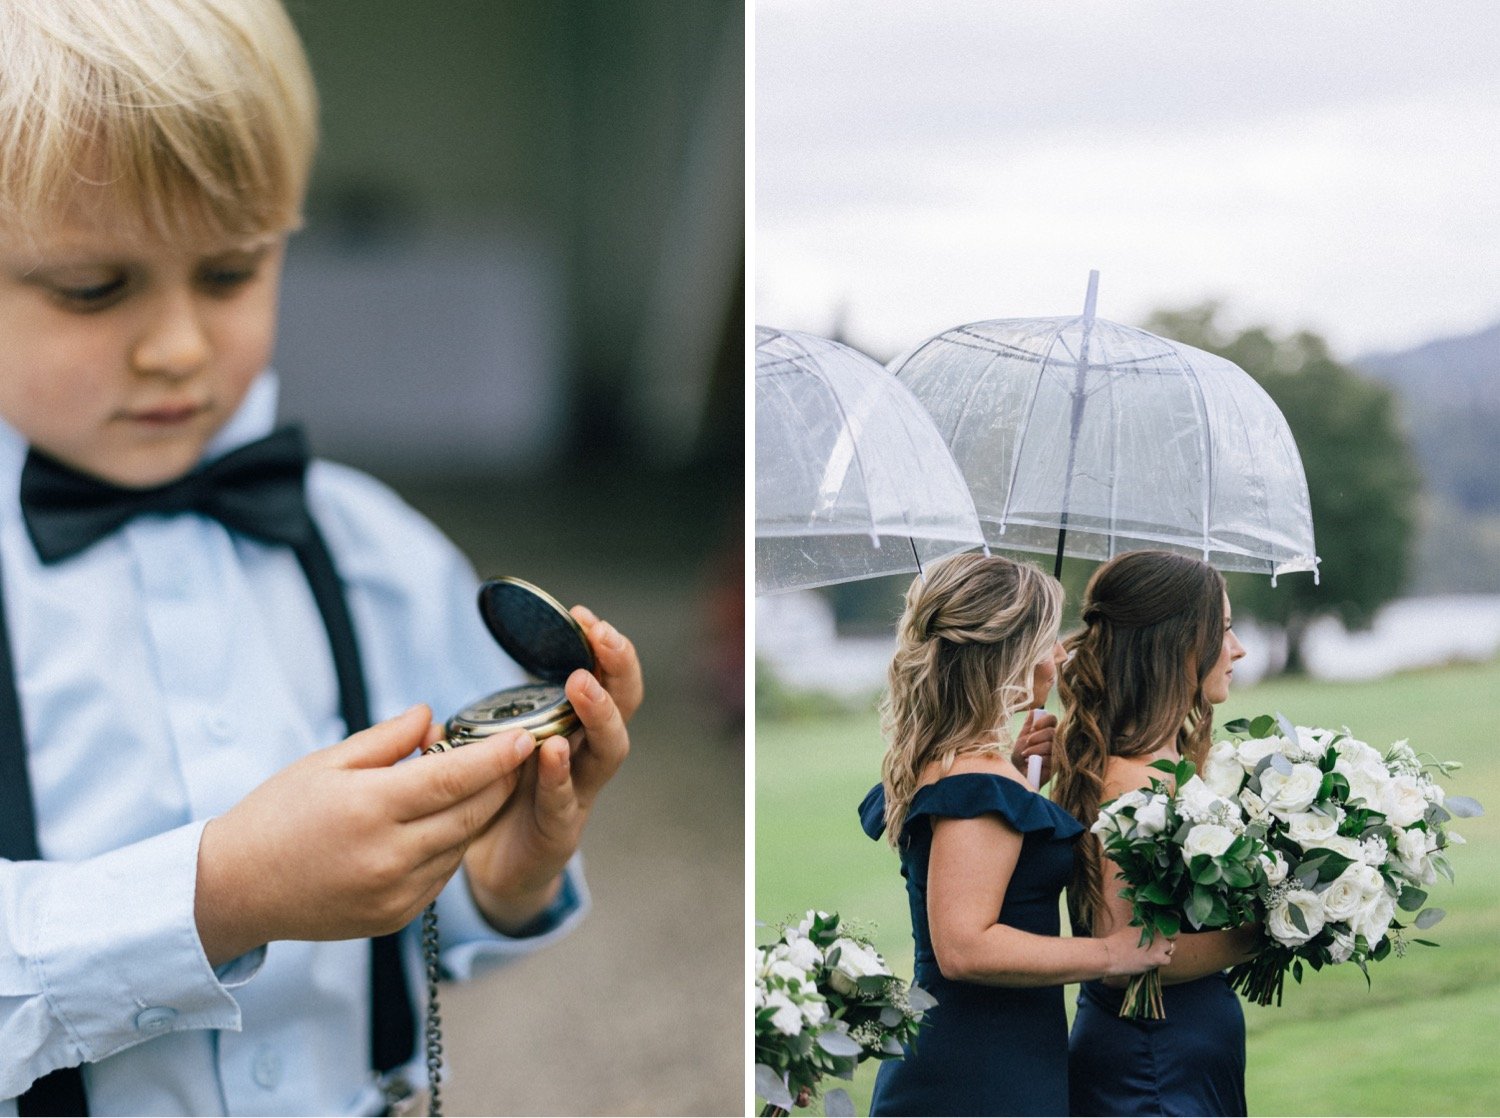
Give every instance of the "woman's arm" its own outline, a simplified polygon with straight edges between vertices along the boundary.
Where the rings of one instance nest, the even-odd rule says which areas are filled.
[[[1184,932],[1177,937],[1177,947],[1170,963],[1159,970],[1163,984],[1188,982],[1252,958],[1257,933],[1255,924],[1248,924],[1236,928],[1209,932]],[[1111,935],[1130,925],[1132,906],[1118,894],[1127,885],[1116,864],[1101,852],[1101,873],[1103,881],[1103,909],[1095,918],[1095,935]],[[1107,801],[1136,788],[1145,788],[1156,771],[1133,759],[1112,759],[1107,770],[1104,796]],[[1099,843],[1098,837],[1088,833],[1079,840]],[[1108,985],[1123,986],[1126,981],[1106,979]]]
[[[1164,963],[1170,957],[1171,945],[1161,941],[1141,949],[1136,929],[1124,929],[1120,934],[1096,938],[1038,935],[995,922],[1022,847],[1022,835],[993,814],[970,818],[935,818],[928,879],[927,911],[932,940],[940,971],[949,979],[1006,987],[1050,986],[1113,975],[1127,976]]]

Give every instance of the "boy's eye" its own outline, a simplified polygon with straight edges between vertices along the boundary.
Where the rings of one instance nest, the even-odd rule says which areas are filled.
[[[204,268],[199,272],[198,281],[201,287],[210,293],[227,294],[248,283],[255,278],[257,271],[256,266],[224,266]]]
[[[126,276],[120,275],[98,283],[82,285],[58,285],[54,287],[55,294],[63,303],[75,309],[96,310],[112,305],[123,292],[127,283]]]

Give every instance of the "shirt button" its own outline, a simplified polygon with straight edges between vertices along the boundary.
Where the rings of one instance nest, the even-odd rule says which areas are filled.
[[[222,743],[231,741],[234,737],[234,727],[230,720],[222,714],[214,714],[205,719],[205,728],[212,739]]]
[[[135,1020],[136,1028],[143,1033],[154,1034],[163,1032],[170,1026],[177,1016],[177,1011],[169,1007],[150,1007],[137,1014]]]
[[[273,1049],[263,1045],[257,1052],[252,1064],[252,1077],[257,1084],[268,1091],[274,1089],[282,1079],[283,1063],[281,1056]]]

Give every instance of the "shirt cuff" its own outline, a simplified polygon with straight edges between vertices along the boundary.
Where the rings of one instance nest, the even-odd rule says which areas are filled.
[[[265,952],[251,952],[220,967],[224,982],[205,957],[194,916],[198,851],[204,820],[90,859],[57,866],[39,898],[33,967],[50,1008],[86,1062],[95,1062],[147,1039],[187,1029],[240,1029],[240,1008],[224,983],[243,984],[258,970]]]
[[[575,853],[564,870],[563,882],[557,897],[528,929],[531,935],[507,936],[493,929],[474,903],[467,884],[461,875],[456,876],[439,898],[439,923],[443,946],[441,960],[445,974],[457,981],[467,981],[480,971],[540,949],[568,935],[585,916],[592,904],[584,876],[581,853]]]

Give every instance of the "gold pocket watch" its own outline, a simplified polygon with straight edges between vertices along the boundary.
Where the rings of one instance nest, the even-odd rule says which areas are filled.
[[[445,738],[423,752],[442,753],[494,734],[517,729],[527,729],[538,742],[554,735],[567,735],[582,725],[563,689],[567,679],[578,667],[594,671],[595,661],[584,629],[556,599],[537,587],[516,577],[504,577],[486,581],[479,590],[478,603],[481,616],[497,643],[533,678],[533,682],[502,689],[470,703],[446,722]]]

